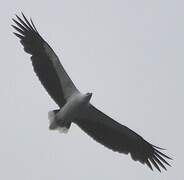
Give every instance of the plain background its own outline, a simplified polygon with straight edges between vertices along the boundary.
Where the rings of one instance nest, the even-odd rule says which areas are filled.
[[[91,180],[98,179],[111,180],[120,179],[131,180],[135,179],[144,180],[180,180],[184,179],[183,166],[183,158],[184,145],[183,141],[184,99],[184,3],[180,0],[156,0],[152,1],[146,0],[95,0],[91,1],[85,0],[38,1],[34,0],[30,1],[17,0],[13,1],[8,0],[1,3],[0,20],[1,24],[0,33],[1,64],[0,69],[1,94],[0,100],[1,106],[0,145],[0,179],[5,180],[73,180]],[[76,126],[72,125],[68,134],[64,135],[57,132],[48,130],[48,124],[47,111],[58,108],[41,85],[34,73],[29,59],[29,55],[25,53],[17,38],[12,34],[13,30],[11,26],[12,22],[11,18],[15,17],[15,12],[19,15],[22,10],[27,17],[32,17],[37,28],[46,41],[51,45],[60,58],[63,65],[78,88],[83,92],[93,92],[92,103],[107,114],[138,133],[153,144],[166,148],[164,152],[173,158],[172,168],[168,167],[168,171],[160,173],[156,171],[152,172],[145,165],[132,161],[129,155],[115,153],[95,142]]]

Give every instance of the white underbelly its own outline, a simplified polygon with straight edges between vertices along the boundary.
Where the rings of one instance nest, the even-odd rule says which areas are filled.
[[[56,120],[61,121],[59,120],[69,121],[71,122],[75,120],[75,118],[80,118],[85,110],[85,106],[88,104],[84,101],[83,95],[79,94],[77,94],[77,95],[70,99],[62,108],[57,114],[56,116]]]
[[[71,98],[61,109],[56,115],[55,113],[53,117],[51,111],[51,118],[49,118],[51,121],[50,125],[50,129],[56,129],[63,132],[63,131],[66,132],[69,128],[71,124],[71,122],[73,122],[77,119],[75,118],[80,118],[83,116],[83,112],[85,112],[86,107],[88,103],[84,95],[80,94],[77,94]]]

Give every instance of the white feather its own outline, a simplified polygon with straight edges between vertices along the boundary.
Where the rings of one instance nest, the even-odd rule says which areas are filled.
[[[68,131],[69,129],[64,126],[65,127],[61,127],[59,125],[56,129],[61,133],[65,133],[64,134],[68,133]]]
[[[48,114],[48,118],[50,122],[50,124],[54,122],[55,117],[55,113],[53,111],[49,111]]]

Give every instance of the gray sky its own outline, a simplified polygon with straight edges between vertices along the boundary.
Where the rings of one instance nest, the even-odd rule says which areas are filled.
[[[159,179],[166,180],[183,180],[183,154],[184,148],[183,137],[184,115],[183,111],[184,103],[184,19],[184,2],[179,0],[156,0],[152,1],[144,0],[118,0],[79,0],[45,1],[27,1],[19,0],[12,1],[8,0],[3,3],[0,13],[1,31],[1,64],[0,68],[1,94],[1,113],[0,140],[1,144],[0,153],[0,179],[7,180],[11,179],[18,180],[68,180],[121,179],[133,180],[137,179],[154,180]],[[12,34],[11,19],[15,13],[20,14],[20,10],[24,12],[27,17],[31,16],[41,34],[53,48],[60,58],[63,65],[78,88],[83,92],[93,92],[92,103],[104,112],[141,135],[147,140],[156,145],[167,149],[166,154],[174,158],[171,168],[161,174],[156,171],[152,172],[145,166],[131,160],[129,155],[115,153],[95,142],[76,126],[72,125],[67,135],[49,131],[47,113],[57,107],[48,95],[33,72],[29,56],[23,50],[16,37]]]

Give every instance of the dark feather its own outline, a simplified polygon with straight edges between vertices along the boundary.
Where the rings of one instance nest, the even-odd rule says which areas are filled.
[[[149,161],[148,159],[146,162],[145,160],[145,162],[150,169],[153,170],[153,169],[150,162]]]
[[[157,153],[155,153],[155,157],[156,156],[163,162],[169,166],[171,166],[164,158]],[[171,159],[170,157],[169,159]]]
[[[24,30],[24,33],[28,30],[20,23],[14,19],[12,19],[19,28],[20,26],[20,30],[21,28],[23,32]]]
[[[25,37],[17,33],[13,32],[13,34],[16,34],[14,35],[21,39],[23,39]]]
[[[22,14],[22,15],[24,19],[26,22],[26,23],[30,29],[31,30],[34,32],[35,30],[34,29],[27,19],[23,13]]]
[[[161,172],[161,171],[158,165],[152,157],[149,158],[149,159],[156,168],[157,170]]]
[[[156,162],[163,168],[166,170],[168,170],[166,168],[160,160],[154,155],[153,157]]]
[[[34,31],[38,33],[38,32],[31,18],[30,19],[31,22],[33,29],[34,27]]]
[[[57,73],[53,65],[52,61],[47,55],[44,48],[44,44],[46,44],[46,43],[36,30],[35,26],[34,26],[32,21],[31,20],[31,25],[29,22],[24,15],[25,14],[22,14],[25,21],[25,22],[18,16],[16,14],[18,21],[14,19],[13,20],[17,26],[12,25],[15,30],[16,30],[21,34],[15,33],[14,33],[17,37],[21,39],[21,42],[24,47],[24,50],[28,53],[32,55],[32,57],[31,58],[34,70],[41,82],[45,88],[57,104],[61,107],[65,104],[66,100],[64,97],[63,90]],[[54,53],[52,49],[50,50]]]
[[[139,135],[127,127],[115,121],[91,105],[89,105],[89,106],[86,110],[86,115],[85,117],[80,119],[76,119],[74,122],[89,135],[95,140],[100,143],[114,151],[119,151],[117,152],[128,154],[129,152],[132,158],[132,159],[136,161],[140,161],[141,163],[146,164],[152,171],[152,165],[159,171],[161,171],[160,167],[161,167],[166,170],[166,169],[163,163],[164,163],[168,165],[170,164],[163,158],[171,159],[169,157],[162,153],[158,150],[156,149],[162,149],[160,148],[155,146],[146,141]]]
[[[24,31],[21,31],[23,30],[13,25],[11,26],[19,32],[19,33],[24,34]]]

